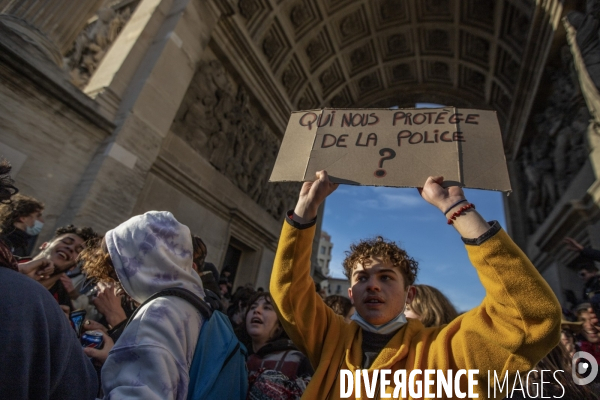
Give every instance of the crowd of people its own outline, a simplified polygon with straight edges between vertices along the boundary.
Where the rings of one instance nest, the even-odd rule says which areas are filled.
[[[463,239],[488,295],[479,307],[461,314],[437,288],[415,283],[419,264],[395,243],[379,237],[354,244],[347,253],[343,268],[352,285],[347,296],[322,296],[310,276],[310,260],[317,210],[327,196],[337,188],[323,171],[302,187],[296,208],[287,214],[279,243],[269,291],[248,285],[234,289],[230,270],[206,262],[207,245],[169,212],[151,211],[125,221],[102,236],[89,227],[68,226],[57,229],[53,238],[33,249],[44,222],[44,203],[19,193],[9,176],[10,164],[0,162],[0,308],[4,321],[0,328],[3,361],[0,365],[0,399],[162,399],[215,398],[282,399],[339,399],[341,369],[372,371],[385,368],[409,371],[430,369],[453,370],[476,368],[513,374],[536,369],[567,371],[559,381],[569,399],[597,399],[598,385],[578,386],[570,379],[571,357],[582,349],[600,361],[600,325],[589,300],[600,288],[600,275],[591,262],[579,272],[585,283],[584,297],[562,313],[557,299],[531,263],[496,222],[486,223],[458,187],[444,187],[442,177],[429,178],[420,192],[425,201],[439,208]],[[567,238],[569,248],[592,260],[600,261],[600,253]],[[482,374],[477,392],[485,399],[486,383]],[[556,395],[557,386],[549,385],[539,395]],[[381,387],[378,398],[391,394],[393,387]],[[534,375],[531,386],[545,378]]]

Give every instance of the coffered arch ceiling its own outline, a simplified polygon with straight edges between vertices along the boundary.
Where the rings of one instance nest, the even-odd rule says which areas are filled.
[[[284,94],[287,110],[325,107],[414,106],[415,102],[427,101],[462,107],[495,108],[503,124],[509,120],[516,96],[524,89],[518,85],[534,67],[527,62],[526,53],[531,53],[531,41],[548,39],[542,34],[530,35],[541,10],[543,14],[561,13],[556,0],[511,0],[241,0],[237,2],[236,22],[253,51],[268,68],[272,78]],[[549,26],[547,15],[543,20]]]

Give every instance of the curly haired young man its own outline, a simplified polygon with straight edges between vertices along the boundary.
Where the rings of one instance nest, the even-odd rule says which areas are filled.
[[[60,305],[74,309],[71,300],[77,297],[69,278],[63,274],[75,266],[79,255],[86,245],[100,237],[89,227],[77,227],[73,225],[69,225],[57,229],[53,238],[40,246],[40,253],[32,258],[23,258],[19,260],[19,270],[38,281],[47,288]]]
[[[429,177],[420,191],[423,198],[446,214],[446,218],[456,217],[452,224],[462,237],[473,265],[477,270],[487,295],[479,306],[441,327],[424,328],[419,320],[404,318],[405,303],[413,298],[414,290],[411,286],[416,277],[417,263],[394,244],[381,242],[361,244],[345,262],[351,285],[349,295],[356,309],[352,323],[348,324],[327,307],[314,291],[310,271],[310,259],[317,210],[327,196],[338,187],[329,180],[326,171],[319,171],[316,181],[304,183],[294,212],[288,214],[282,230],[270,284],[270,289],[283,325],[291,339],[309,358],[316,371],[302,398],[311,399],[340,399],[342,369],[352,371],[363,369],[373,378],[375,370],[405,371],[407,377],[414,370],[440,370],[444,371],[479,370],[475,378],[478,383],[473,389],[479,398],[487,398],[488,371],[495,371],[502,376],[507,372],[511,383],[517,371],[528,371],[558,343],[560,336],[561,308],[553,292],[528,259],[496,222],[489,224],[467,203],[461,188],[455,186],[443,188],[443,177]],[[377,384],[376,398],[389,398],[395,388],[394,380],[385,385]],[[461,375],[456,393],[467,393],[467,377]],[[420,373],[419,377],[425,394],[427,382]],[[361,378],[362,396],[367,395]],[[435,385],[426,389],[435,392]]]
[[[15,194],[9,203],[0,204],[0,238],[11,250],[14,255],[20,257],[26,257],[30,255],[34,247],[35,239],[40,232],[44,224],[44,219],[42,213],[44,209],[44,204],[31,197],[20,194]]]

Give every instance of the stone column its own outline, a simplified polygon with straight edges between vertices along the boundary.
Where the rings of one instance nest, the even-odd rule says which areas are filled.
[[[583,54],[594,54],[600,44],[598,37],[594,30],[589,29],[590,26],[597,26],[598,21],[596,17],[591,13],[581,18],[583,18],[579,28],[583,33],[583,37],[579,37],[577,31],[566,17],[563,21],[567,34],[567,39],[570,46],[573,57],[574,65],[578,75],[581,90],[592,118],[588,127],[587,138],[588,145],[590,149],[589,158],[592,164],[596,177],[600,176],[600,93],[597,86],[597,82],[599,81],[597,69],[595,70],[596,76],[592,77],[584,58]],[[587,191],[593,198],[596,204],[600,207],[600,179],[597,179]],[[587,47],[582,49],[578,46],[580,42],[586,43]],[[584,36],[587,32],[589,36]]]
[[[55,64],[62,66],[62,56],[70,50],[77,36],[85,26],[90,17],[92,17],[106,0],[0,0],[0,22],[4,24],[28,40],[34,42]]]
[[[164,139],[168,134],[174,118],[188,88],[217,23],[225,11],[233,13],[232,9],[225,8],[229,3],[224,0],[203,1],[187,0],[143,0],[120,35],[110,49],[89,84],[99,99],[106,93],[110,93],[107,110],[114,104],[112,121],[117,125],[112,135],[97,152],[72,196],[68,206],[58,219],[57,226],[73,223],[84,226],[92,226],[99,231],[107,231],[129,218],[143,189],[148,175],[159,154]]]

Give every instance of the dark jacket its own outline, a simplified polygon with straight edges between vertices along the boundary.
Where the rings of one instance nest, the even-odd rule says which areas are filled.
[[[0,364],[0,398],[13,400],[28,399],[58,399],[62,400],[75,399],[94,399],[98,391],[98,380],[93,365],[83,352],[81,345],[63,312],[48,291],[43,286],[26,276],[7,268],[0,268],[0,313],[2,320],[0,327],[0,353],[2,357]]]
[[[1,233],[0,237],[4,242],[10,249],[13,255],[20,257],[28,257],[33,251],[35,243],[37,236],[32,236],[28,234],[24,231],[15,227],[14,229],[10,230],[6,230]]]
[[[59,305],[63,305],[68,306],[71,311],[75,310],[74,309],[70,296],[68,292],[62,283],[59,279],[52,287],[48,289],[50,294],[51,294]],[[31,261],[34,258],[28,257],[18,257],[18,256],[14,258],[16,258],[19,264],[24,263]]]

